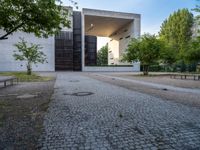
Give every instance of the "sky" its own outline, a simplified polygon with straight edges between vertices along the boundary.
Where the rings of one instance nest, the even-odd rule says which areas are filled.
[[[148,33],[154,34],[158,34],[160,27],[162,23],[170,14],[179,9],[183,8],[187,8],[190,10],[195,7],[196,4],[200,2],[197,2],[197,0],[74,0],[78,2],[79,10],[83,9],[81,8],[86,8],[97,9],[114,11],[125,12],[141,14],[141,34]],[[63,1],[65,5],[70,4],[68,0],[63,0]],[[98,43],[102,43],[104,41],[103,39]]]

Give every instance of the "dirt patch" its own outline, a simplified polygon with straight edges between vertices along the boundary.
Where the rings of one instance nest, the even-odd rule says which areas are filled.
[[[37,149],[38,140],[43,130],[43,118],[48,108],[51,96],[53,92],[55,80],[51,81],[34,83],[21,83],[18,85],[12,86],[5,88],[0,89],[0,133],[0,149]],[[17,96],[26,95],[36,95],[38,96],[23,98],[17,98]]]
[[[146,82],[162,84],[169,85],[177,87],[188,88],[200,88],[200,81],[195,81],[191,79],[189,80],[184,80],[183,78],[183,80],[179,78],[180,79],[174,79],[170,78],[170,76],[169,75],[151,76],[146,76],[148,77],[135,75],[127,74],[108,74],[112,76],[113,76],[126,78],[140,81],[146,81]]]
[[[99,76],[91,73],[86,75],[94,79],[95,79],[111,84],[125,88],[131,90],[147,94],[157,97],[164,99],[162,100],[167,100],[171,101],[189,106],[196,107],[200,108],[200,94],[196,94],[184,92],[180,92],[168,90],[154,88],[152,87],[136,83],[129,82],[127,81],[123,81],[118,79],[112,80],[112,78],[103,76]],[[142,78],[147,78],[145,77],[144,77]],[[156,80],[156,79],[157,78],[153,79]]]

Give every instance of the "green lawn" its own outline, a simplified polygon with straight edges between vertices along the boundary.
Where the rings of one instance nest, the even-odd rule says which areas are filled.
[[[32,75],[27,75],[26,72],[0,72],[0,76],[13,76],[18,78],[20,82],[40,82],[49,81],[54,79],[54,77],[52,77],[40,76],[35,73],[32,73]]]

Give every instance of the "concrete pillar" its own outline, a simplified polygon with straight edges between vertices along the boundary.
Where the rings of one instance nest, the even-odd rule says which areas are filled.
[[[134,37],[136,38],[140,37],[141,33],[141,18],[135,18],[134,21],[134,29],[133,34],[134,32]]]
[[[82,70],[84,70],[85,64],[85,17],[83,11],[82,13]]]

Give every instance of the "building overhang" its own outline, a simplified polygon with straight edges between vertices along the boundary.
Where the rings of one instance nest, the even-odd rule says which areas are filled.
[[[82,12],[84,16],[84,23],[85,35],[91,35],[96,36],[109,37],[113,35],[117,31],[127,25],[133,22],[134,22],[135,18],[140,19],[140,15],[138,14],[126,13],[109,11],[101,10],[90,9],[86,9],[84,8]]]

